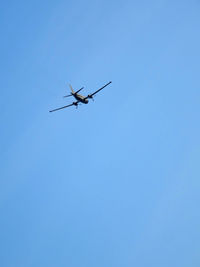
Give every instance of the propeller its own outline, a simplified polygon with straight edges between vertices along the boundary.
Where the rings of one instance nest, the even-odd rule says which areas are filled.
[[[94,96],[90,95],[87,96],[89,97],[87,98],[92,99],[93,102],[94,100]]]
[[[74,103],[72,104],[76,106],[76,110],[78,107],[78,103],[77,102],[73,102]]]

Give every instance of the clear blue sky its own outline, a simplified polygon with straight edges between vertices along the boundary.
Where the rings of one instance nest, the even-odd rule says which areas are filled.
[[[200,1],[194,0],[93,1],[27,1],[23,0],[2,2],[0,13],[1,36],[0,51],[1,90],[0,175],[0,267],[7,267],[80,267],[200,267],[200,214],[199,210],[200,198],[200,123]],[[51,109],[70,103],[71,99],[63,99],[62,96],[69,93],[68,83],[71,83],[76,90],[85,85],[85,94],[92,92],[111,80],[112,84],[96,96],[95,101],[76,110],[74,107],[53,113],[47,112]]]

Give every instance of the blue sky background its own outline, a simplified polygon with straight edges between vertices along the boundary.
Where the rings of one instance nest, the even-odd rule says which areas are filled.
[[[200,127],[199,123],[200,109],[200,2],[196,0],[104,1],[22,1],[2,2],[0,13],[1,41],[0,46],[1,96],[0,100],[1,110],[0,116],[1,122],[0,144],[1,148],[0,189],[0,267],[41,267],[45,266],[94,267],[157,267],[200,267],[200,214],[199,209],[200,197],[199,193],[200,183]],[[85,94],[92,92],[111,80],[112,84],[103,91],[87,106],[82,106],[77,110],[73,107],[50,114],[48,110],[70,103],[72,99],[62,99],[63,95],[69,93],[68,82],[76,89],[85,86]]]

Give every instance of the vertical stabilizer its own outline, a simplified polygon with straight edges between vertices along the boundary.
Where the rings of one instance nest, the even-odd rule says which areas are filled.
[[[71,90],[72,94],[76,94],[75,93],[70,83],[69,86]]]

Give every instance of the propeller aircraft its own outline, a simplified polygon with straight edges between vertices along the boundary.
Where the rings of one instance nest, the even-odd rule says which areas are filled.
[[[69,85],[71,90],[71,93],[68,95],[64,96],[65,99],[65,97],[69,97],[73,96],[76,100],[76,101],[68,105],[58,108],[51,110],[48,112],[53,112],[59,110],[72,106],[76,106],[77,109],[79,104],[79,103],[88,104],[89,100],[87,99],[92,99],[94,101],[93,97],[100,91],[110,84],[111,83],[112,83],[111,81],[109,82],[99,89],[93,93],[88,95],[89,96],[85,96],[78,94],[84,87],[83,87],[76,91],[74,91],[71,85]]]

